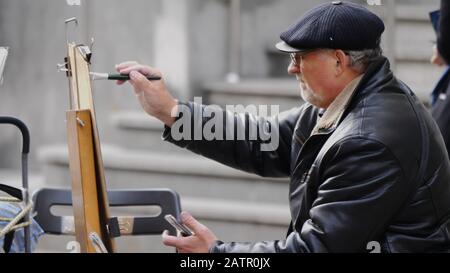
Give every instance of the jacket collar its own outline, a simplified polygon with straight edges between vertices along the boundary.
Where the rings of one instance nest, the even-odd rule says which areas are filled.
[[[390,65],[389,61],[385,56],[379,57],[370,64],[365,73],[354,93],[354,95],[351,100],[350,104],[358,103],[358,102],[372,93],[375,93],[383,89],[386,83],[394,79],[393,73],[390,69]],[[351,107],[351,105],[348,106]]]
[[[344,113],[358,85],[363,77],[362,74],[351,81],[343,90],[334,100],[325,111],[316,125],[313,130],[312,134],[324,133],[332,131],[336,128]]]
[[[342,120],[353,107],[360,101],[371,93],[376,92],[385,85],[385,83],[390,81],[394,78],[390,66],[389,61],[385,56],[379,57],[370,64],[366,71],[359,80],[353,87],[351,94],[347,94],[348,96],[346,103],[342,104],[342,111],[334,118],[330,118],[331,123],[327,122],[332,126],[323,126],[322,120],[325,114],[321,108],[319,111],[319,119],[310,136],[315,135],[330,134],[335,130]]]

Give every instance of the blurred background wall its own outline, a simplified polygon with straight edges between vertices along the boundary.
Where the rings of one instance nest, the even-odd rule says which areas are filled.
[[[46,186],[69,187],[65,123],[65,112],[68,107],[68,83],[64,73],[57,73],[56,64],[62,63],[66,53],[65,19],[76,16],[80,24],[75,31],[70,27],[69,38],[89,45],[90,38],[95,37],[92,71],[113,72],[115,64],[129,59],[161,68],[173,94],[184,101],[200,95],[204,103],[225,104],[279,104],[282,111],[301,104],[296,81],[285,73],[289,58],[275,50],[274,46],[281,32],[309,8],[326,1],[310,0],[96,0],[83,1],[80,7],[69,7],[65,0],[0,0],[0,46],[10,46],[10,54],[6,64],[4,85],[0,87],[0,115],[10,115],[22,119],[29,127],[31,134],[30,182],[32,189]],[[162,142],[160,138],[162,124],[142,112],[129,86],[119,87],[112,82],[94,82],[94,96],[109,188],[170,187],[180,192],[183,206],[213,228],[225,240],[257,240],[282,238],[289,222],[287,203],[287,179],[264,179],[239,172],[190,154]],[[439,0],[398,0],[364,1],[355,1],[363,4],[383,18],[387,28],[383,40],[384,51],[398,77],[410,85],[424,103],[428,103],[428,97],[442,70],[429,64],[434,33],[428,19],[428,12],[439,7]],[[19,181],[21,139],[14,128],[2,127],[0,131],[0,181],[13,184]],[[158,238],[150,243],[144,240],[124,241],[123,251],[172,251],[160,246]],[[65,246],[54,238],[42,244],[41,251],[65,251]],[[368,2],[382,4],[370,6]]]

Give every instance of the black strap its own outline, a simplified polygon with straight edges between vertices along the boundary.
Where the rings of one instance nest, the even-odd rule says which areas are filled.
[[[22,191],[20,189],[9,186],[4,184],[0,184],[0,191],[2,191],[8,194],[13,197],[18,199],[22,201],[23,200]]]
[[[0,191],[2,191],[8,194],[13,197],[18,199],[22,201],[23,199],[22,191],[21,190],[7,185],[1,184],[0,185]],[[5,235],[3,245],[3,249],[5,253],[9,253],[14,239],[15,231],[16,230],[12,230]],[[23,218],[17,223],[23,223],[24,219]]]
[[[4,236],[3,249],[5,253],[9,253],[14,239],[15,231],[16,230],[12,230]]]
[[[117,217],[113,217],[113,218],[108,219],[108,231],[111,238],[121,237],[119,222]]]
[[[5,234],[4,238],[3,247],[5,253],[9,253],[13,242],[14,241],[15,231],[16,230],[11,230],[11,231],[6,234]],[[25,223],[24,222],[24,218],[22,218],[17,224]]]

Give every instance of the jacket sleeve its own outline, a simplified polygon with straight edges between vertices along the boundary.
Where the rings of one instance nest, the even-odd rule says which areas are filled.
[[[450,0],[441,0],[441,6],[440,25],[440,29],[438,35],[438,45],[437,43],[439,53],[443,58],[447,64],[450,64]]]
[[[398,162],[389,149],[376,141],[360,138],[353,138],[342,141],[330,148],[322,160],[322,163],[318,170],[320,178],[318,182],[309,181],[305,183],[318,183],[316,197],[309,212],[309,219],[302,225],[289,234],[285,240],[253,243],[229,243],[217,242],[209,251],[214,252],[360,252],[365,251],[369,242],[379,240],[386,231],[390,221],[408,197],[408,184],[405,180],[403,172]]]
[[[179,117],[174,125],[170,128],[166,127],[163,135],[163,139],[181,147],[234,168],[268,177],[284,177],[290,175],[290,153],[294,127],[301,112],[302,106],[269,118],[264,118],[248,114],[239,114],[190,102],[188,103],[179,103]],[[213,136],[208,136],[203,131],[213,132]],[[176,123],[183,124],[179,127]]]

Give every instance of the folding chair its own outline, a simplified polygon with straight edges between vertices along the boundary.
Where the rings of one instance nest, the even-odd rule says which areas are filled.
[[[123,235],[150,235],[161,234],[164,230],[168,230],[170,234],[175,235],[177,231],[163,218],[167,214],[172,214],[175,218],[179,219],[181,211],[181,207],[178,194],[174,191],[170,189],[142,189],[140,190],[112,190],[108,191],[108,196],[110,207],[150,206],[159,206],[161,209],[161,213],[155,216],[143,217],[124,216],[112,217],[110,221],[117,221],[119,230],[110,228],[110,233],[115,237]],[[47,234],[66,235],[75,235],[74,220],[72,216],[57,216],[51,213],[52,206],[72,206],[72,200],[71,191],[68,189],[59,189],[41,188],[33,194],[35,219]]]

